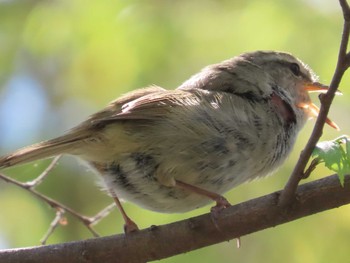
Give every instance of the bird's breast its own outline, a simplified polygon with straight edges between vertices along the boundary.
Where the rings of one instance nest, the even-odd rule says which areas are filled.
[[[211,201],[205,197],[176,188],[167,186],[161,183],[168,180],[176,179],[216,193],[221,194],[242,183],[269,174],[282,164],[292,149],[296,135],[295,125],[286,126],[281,120],[280,115],[268,101],[259,103],[246,102],[243,98],[232,101],[217,98],[206,103],[180,109],[174,108],[165,118],[154,121],[147,126],[147,122],[142,122],[141,130],[134,121],[130,123],[133,131],[132,143],[139,146],[131,152],[118,153],[113,161],[104,164],[102,173],[107,175],[108,182],[119,196],[152,210],[163,212],[181,212],[190,210],[204,205]]]

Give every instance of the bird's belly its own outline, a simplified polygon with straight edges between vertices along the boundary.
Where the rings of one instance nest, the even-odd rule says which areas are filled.
[[[287,157],[294,143],[294,137],[284,129],[280,127],[273,121],[266,123],[260,121],[254,124],[241,120],[240,125],[225,120],[221,122],[215,121],[206,124],[204,119],[201,127],[184,125],[176,127],[176,133],[170,123],[149,127],[140,134],[135,144],[141,146],[133,153],[121,153],[114,157],[114,161],[104,165],[103,173],[109,187],[115,190],[117,196],[151,210],[168,213],[189,211],[200,207],[212,202],[208,197],[172,186],[168,182],[178,180],[218,194],[222,194],[240,184],[268,174],[275,170]],[[152,128],[154,127],[165,132],[158,133]]]
[[[203,206],[213,201],[208,198],[208,197],[174,187],[162,185],[156,175],[159,171],[160,167],[159,162],[153,157],[149,155],[138,153],[134,153],[124,157],[122,161],[112,163],[106,166],[103,173],[107,183],[115,192],[117,196],[147,209],[160,212],[171,213],[186,212]],[[244,182],[266,174],[265,162],[250,158],[243,160],[243,155],[238,160],[230,156],[224,157],[208,158],[208,161],[192,159],[175,167],[168,166],[168,169],[162,171],[173,178],[198,187],[221,195],[236,186]],[[245,164],[240,166],[239,162]],[[163,159],[161,163],[166,163]]]
[[[103,175],[108,186],[112,188],[119,198],[129,201],[149,210],[166,213],[177,213],[189,211],[203,206],[209,203],[211,200],[206,197],[174,187],[166,186],[159,182],[154,174],[156,167],[147,166],[143,169],[127,169],[132,167],[124,164],[113,164],[106,169]],[[202,185],[197,186],[206,189]]]

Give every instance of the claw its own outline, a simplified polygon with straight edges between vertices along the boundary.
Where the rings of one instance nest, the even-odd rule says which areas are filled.
[[[137,231],[139,230],[138,226],[129,218],[128,219],[125,223],[124,226],[124,231],[126,234]]]
[[[227,200],[227,199],[222,196],[219,197],[219,198],[214,201],[216,201],[216,205],[215,206],[211,208],[211,213],[214,214],[218,215],[220,212],[226,208],[230,207],[231,205]]]

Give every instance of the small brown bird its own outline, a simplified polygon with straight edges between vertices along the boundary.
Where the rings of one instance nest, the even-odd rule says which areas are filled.
[[[166,90],[160,87],[153,86],[131,92],[112,102],[108,106],[62,136],[21,149],[0,159],[0,169],[62,154],[75,155],[87,161],[104,179],[106,187],[115,200],[125,220],[125,228],[127,232],[137,229],[136,224],[127,216],[120,203],[118,198],[122,198],[151,210],[168,213],[189,211],[205,205],[211,200],[215,201],[214,213],[231,204],[221,195],[241,183],[270,174],[283,163],[291,151],[297,136],[307,119],[318,115],[319,109],[311,102],[308,92],[325,92],[328,87],[319,83],[311,69],[298,59],[287,53],[268,51],[249,52],[220,63],[208,66],[185,82],[175,90]],[[336,124],[327,119],[328,124],[337,129]]]

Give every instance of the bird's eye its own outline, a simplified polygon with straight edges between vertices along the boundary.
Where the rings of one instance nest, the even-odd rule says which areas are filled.
[[[290,69],[295,76],[299,77],[301,74],[300,68],[298,64],[296,63],[291,63],[290,65]]]

